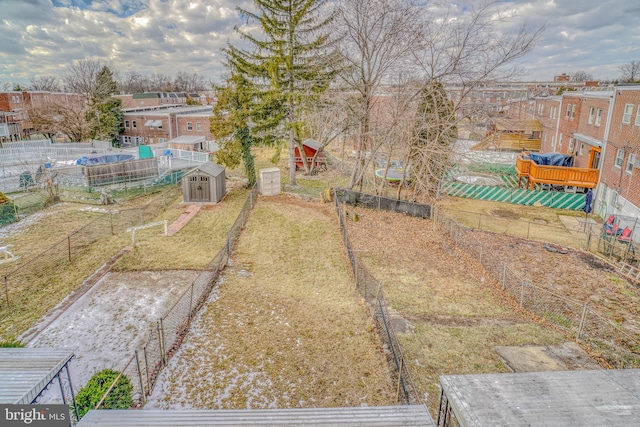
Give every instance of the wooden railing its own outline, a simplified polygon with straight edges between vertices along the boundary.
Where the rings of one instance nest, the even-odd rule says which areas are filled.
[[[523,177],[527,177],[527,183],[526,188],[534,188],[535,184],[541,183],[566,186],[572,186],[584,188],[594,188],[597,184],[599,173],[599,169],[567,167],[539,165],[532,161],[518,157],[516,161],[516,169],[519,175],[519,186]]]

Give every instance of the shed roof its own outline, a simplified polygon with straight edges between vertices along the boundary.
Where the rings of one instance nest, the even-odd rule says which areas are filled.
[[[158,92],[146,92],[142,93],[134,93],[132,97],[134,99],[148,99],[161,98],[162,94]]]
[[[105,427],[140,426],[250,426],[255,427],[278,426],[353,426],[388,427],[435,426],[424,404],[407,406],[332,408],[274,409],[266,410],[90,410],[77,425],[78,427],[99,426]]]
[[[460,426],[467,427],[510,425],[508,426],[532,426],[536,425],[555,426],[593,425],[624,426],[636,424],[640,418],[640,369],[629,369],[627,370],[591,370],[471,375],[441,376],[440,382]]]
[[[302,141],[302,145],[307,146],[317,151],[318,149],[319,151],[322,147],[322,144],[319,142],[311,138]]]
[[[201,171],[215,177],[223,173],[224,173],[225,169],[221,166],[213,162],[207,162],[200,165],[191,171],[190,171],[183,176],[187,176]]]
[[[596,147],[600,147],[602,146],[602,142],[595,138],[585,135],[578,133],[574,133],[574,135],[575,139],[588,144],[589,145]]]
[[[167,142],[170,144],[180,144],[191,145],[203,142],[207,139],[203,136],[191,135],[183,135],[172,139]]]
[[[9,404],[30,404],[69,361],[73,356],[73,351],[68,349],[32,348],[2,348],[0,352],[0,403]]]

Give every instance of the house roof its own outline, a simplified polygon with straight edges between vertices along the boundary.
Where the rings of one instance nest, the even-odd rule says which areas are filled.
[[[161,93],[157,92],[146,92],[144,93],[134,93],[133,95],[133,99],[144,99],[157,98],[161,98]]]
[[[7,404],[30,404],[46,387],[73,357],[73,351],[69,349],[29,348],[7,348],[0,350],[0,403]]]
[[[99,426],[103,427],[140,426],[249,426],[255,427],[278,426],[335,426],[354,427],[359,426],[382,427],[401,427],[436,426],[424,405],[408,405],[406,406],[321,408],[276,409],[227,410],[90,410],[77,425],[78,427]]]
[[[204,172],[209,175],[215,177],[219,176],[219,175],[224,173],[225,169],[221,166],[215,163],[211,162],[206,162],[197,167],[191,171],[190,171],[184,175],[185,177],[199,172]]]
[[[178,144],[191,145],[203,142],[207,139],[203,136],[193,135],[183,135],[172,139],[168,141],[168,144]]]
[[[596,425],[619,426],[636,425],[640,416],[640,369],[623,369],[621,370],[584,370],[568,371],[440,376],[440,383],[459,424],[466,427],[493,426],[553,426]]]
[[[322,148],[322,144],[319,142],[311,138],[310,138],[303,141],[302,142],[303,145],[311,148],[317,151],[321,149]]]

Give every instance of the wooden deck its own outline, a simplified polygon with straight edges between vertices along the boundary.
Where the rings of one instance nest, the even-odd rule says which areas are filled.
[[[533,189],[536,184],[547,184],[565,186],[571,186],[583,188],[594,188],[597,184],[599,173],[599,169],[552,166],[539,165],[532,161],[524,159],[519,155],[516,160],[516,170],[519,176],[519,180],[518,184],[520,188],[523,178],[526,178],[526,189]]]
[[[482,151],[489,150],[496,150],[519,151],[525,150],[530,151],[540,151],[541,139],[519,134],[503,133],[489,136],[479,143],[473,146],[471,150],[478,150]]]

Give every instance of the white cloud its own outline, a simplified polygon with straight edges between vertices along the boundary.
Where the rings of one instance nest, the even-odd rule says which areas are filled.
[[[221,50],[228,42],[239,43],[239,38],[233,27],[244,25],[235,6],[253,10],[251,0],[3,0],[0,5],[0,81],[25,83],[35,76],[51,74],[60,75],[68,64],[78,59],[93,58],[108,62],[118,71],[134,70],[143,73],[162,73],[172,75],[178,71],[196,72],[216,81],[224,74]],[[632,60],[640,59],[640,4],[635,0],[520,0],[499,3],[512,17],[513,28],[523,20],[533,28],[547,25],[538,47],[519,62],[526,71],[526,79],[548,80],[558,73],[582,70],[601,78],[616,77],[619,73],[617,67]],[[478,4],[479,0],[459,0],[453,6],[459,14]]]

